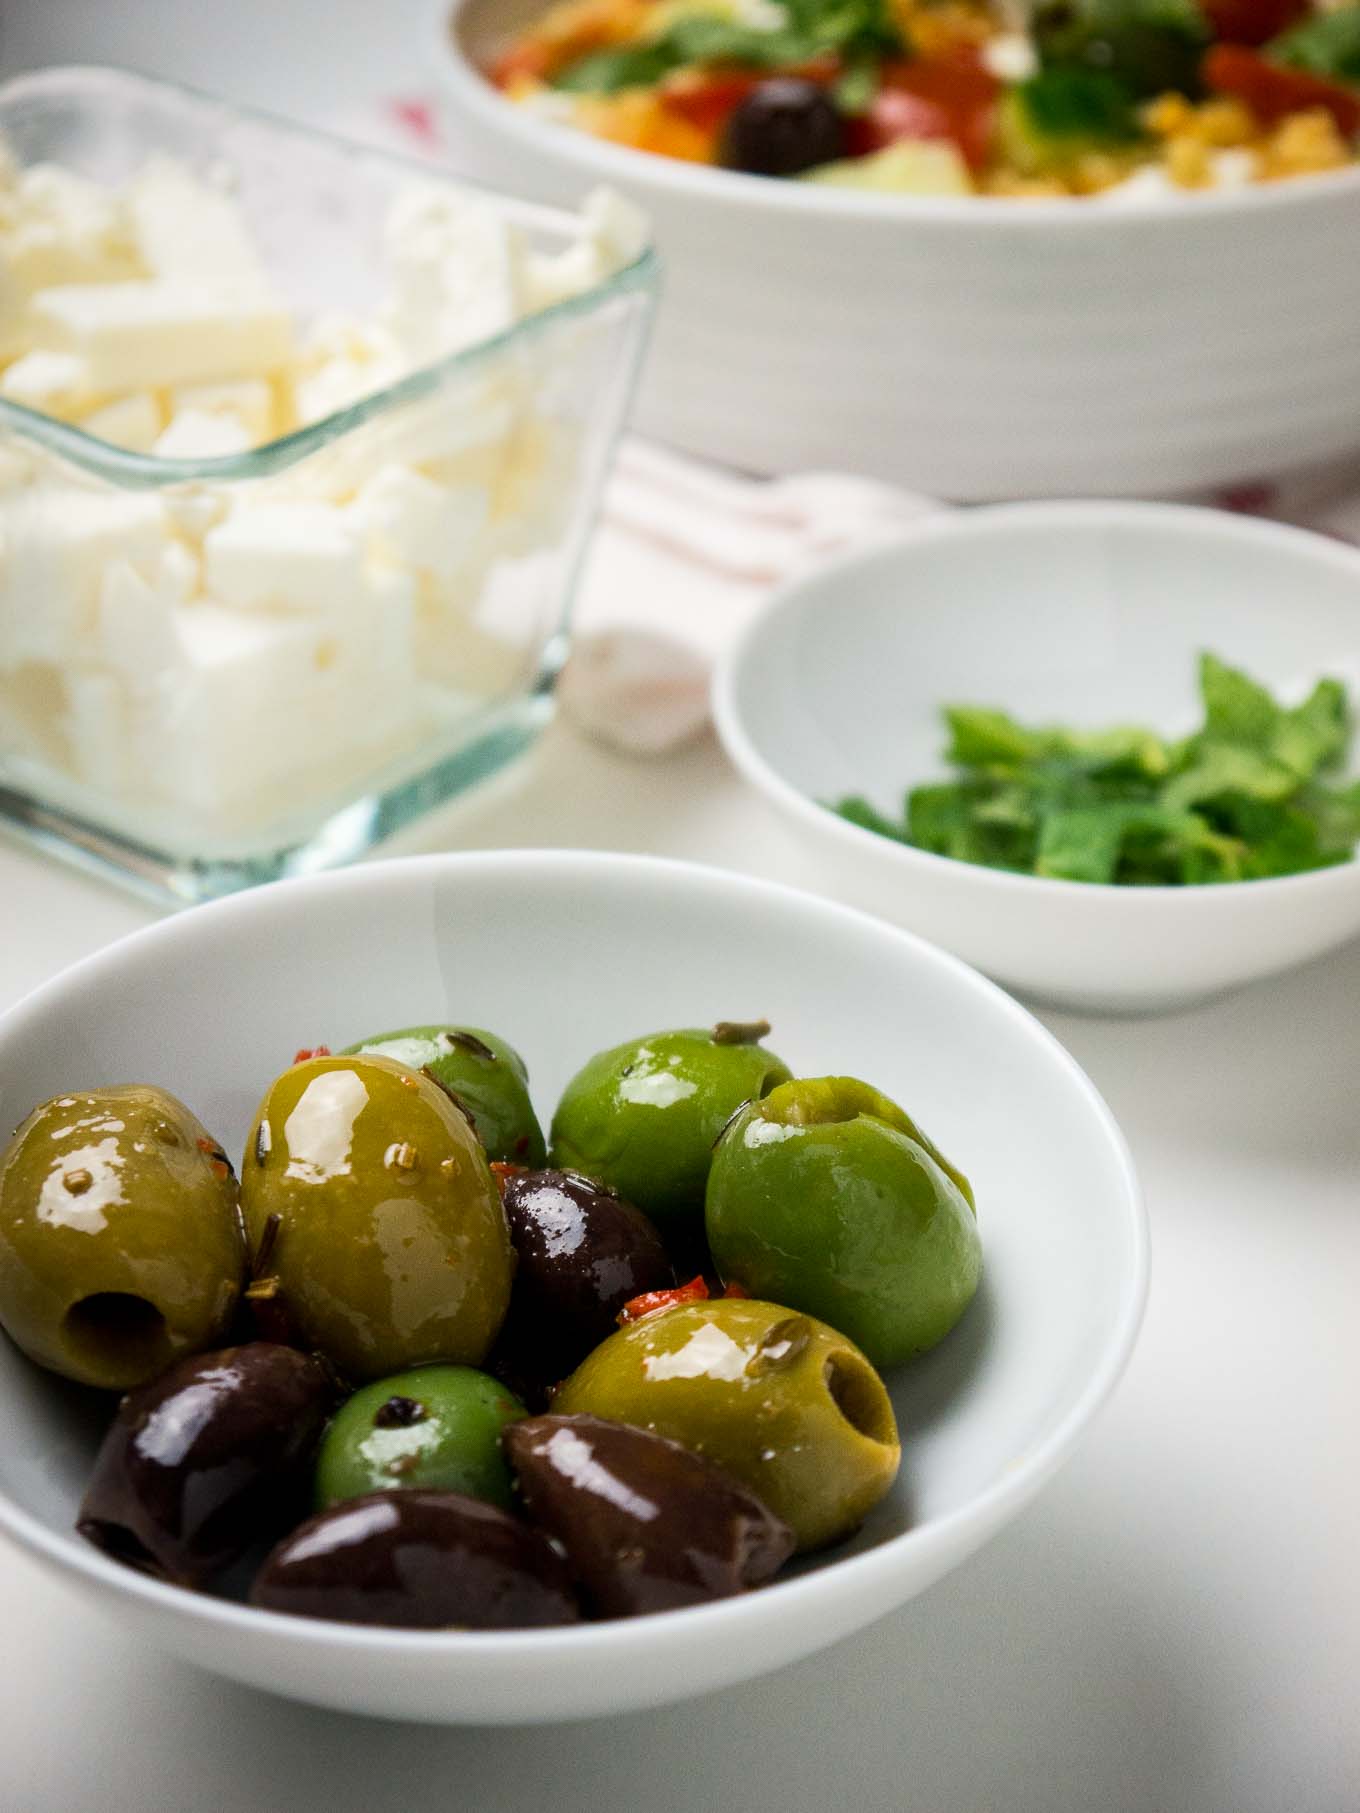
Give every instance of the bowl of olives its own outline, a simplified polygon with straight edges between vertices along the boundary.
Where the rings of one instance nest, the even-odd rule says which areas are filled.
[[[1079,1068],[1021,1007],[954,959],[878,921],[783,888],[678,864],[606,855],[528,852],[414,859],[263,889],[152,927],[65,973],[0,1020],[0,1274],[0,1392],[11,1437],[0,1460],[0,1530],[170,1652],[239,1680],[320,1705],[433,1722],[526,1722],[631,1710],[717,1689],[812,1652],[907,1601],[1016,1514],[1067,1454],[1127,1363],[1146,1294],[1146,1234],[1136,1182],[1119,1129]]]

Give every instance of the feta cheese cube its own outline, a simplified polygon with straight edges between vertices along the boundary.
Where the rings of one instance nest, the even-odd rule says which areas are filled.
[[[9,198],[11,204],[0,235],[0,267],[24,294],[55,285],[116,281],[140,276],[140,265],[128,232],[125,212],[117,195],[65,168],[39,162],[19,172]]]
[[[220,189],[196,179],[184,165],[164,156],[151,159],[126,192],[132,238],[147,269],[157,278],[185,278],[196,282],[222,279],[235,284],[262,284],[266,275],[238,204]]]
[[[591,191],[581,209],[581,237],[555,253],[528,251],[525,261],[525,305],[530,310],[539,310],[589,290],[638,258],[650,241],[650,226],[645,212],[609,188],[602,187]]]
[[[153,450],[157,457],[179,459],[204,459],[232,456],[248,451],[254,442],[242,422],[230,416],[193,409],[184,409],[175,414],[167,427],[155,440]]]
[[[396,197],[387,225],[386,241],[392,273],[391,292],[380,314],[412,366],[422,366],[505,330],[519,318],[522,302],[524,247],[521,238],[493,209],[476,197],[446,187],[416,186]]]
[[[164,517],[155,498],[111,492],[85,491],[66,483],[43,481],[0,495],[0,668],[20,666],[26,661],[79,661],[92,636],[99,589],[108,564],[120,558],[139,564],[153,563],[164,541]]]
[[[101,791],[117,793],[128,785],[130,762],[128,703],[117,676],[97,668],[75,668],[68,672],[65,681],[66,707],[61,725],[67,741],[71,768],[77,779]]]
[[[64,286],[38,290],[29,306],[38,344],[81,355],[95,389],[117,391],[264,375],[286,363],[292,350],[292,324],[284,306],[260,290],[162,280]]]
[[[254,799],[277,811],[281,784],[312,770],[326,786],[334,786],[337,765],[358,750],[395,741],[409,730],[414,679],[412,651],[412,599],[409,582],[382,580],[375,589],[374,607],[355,619],[343,635],[320,617],[272,616],[236,611],[210,601],[182,605],[172,614],[176,655],[139,711],[136,736],[140,760],[163,797],[206,811],[240,810]]]
[[[1039,71],[1039,59],[1034,44],[1024,32],[1003,32],[990,39],[981,48],[980,59],[985,69],[999,81],[1006,83],[1018,83],[1026,81]]]
[[[177,413],[187,411],[219,417],[236,422],[247,434],[251,444],[258,445],[270,439],[274,432],[275,403],[272,385],[261,377],[228,382],[173,387],[170,397],[172,410]]]
[[[409,365],[393,336],[380,326],[335,313],[321,318],[308,334],[295,376],[294,402],[297,418],[301,424],[319,420],[397,381],[409,371]]]
[[[362,541],[358,525],[341,508],[322,502],[291,500],[243,504],[204,537],[205,583],[212,596],[236,608],[312,612],[341,612],[361,599],[364,586]]]
[[[474,541],[490,515],[490,497],[486,488],[475,486],[453,487],[438,483],[404,466],[384,466],[360,492],[353,509],[370,536],[373,550],[381,559],[447,579],[468,563]]]
[[[163,418],[159,401],[150,391],[134,392],[80,417],[79,425],[85,432],[124,449],[144,453],[151,451],[161,431]]]
[[[124,559],[111,562],[105,572],[100,589],[94,645],[102,664],[124,677],[133,691],[146,691],[175,658],[177,609],[193,593],[197,579],[197,562],[179,545],[172,542],[148,573]]]
[[[76,354],[36,349],[15,360],[0,376],[0,395],[31,409],[68,420],[99,405],[100,399],[91,383],[87,366]]]
[[[317,734],[316,712],[307,705],[317,678],[317,632],[305,620],[263,617],[231,610],[210,601],[180,605],[171,614],[172,657],[158,672],[155,686],[139,705],[134,740],[137,764],[151,779],[156,793],[175,802],[211,812],[273,785],[302,759]]]

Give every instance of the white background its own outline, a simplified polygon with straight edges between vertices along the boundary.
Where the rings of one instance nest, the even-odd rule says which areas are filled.
[[[148,1810],[410,1813],[428,1807],[556,1813],[606,1809],[988,1813],[1355,1813],[1360,1797],[1360,946],[1197,1013],[1138,1023],[1045,1016],[1102,1088],[1129,1136],[1150,1203],[1155,1273],[1147,1326],[1127,1378],[1084,1448],[1032,1510],[963,1570],[862,1636],[771,1678],[708,1700],[622,1720],[506,1732],[390,1726],[295,1708],[172,1663],[136,1644],[11,1550],[0,1551],[0,1801],[2,1813],[143,1813]],[[313,118],[382,131],[381,96],[432,92],[424,0],[8,0],[0,17],[0,59],[6,71],[54,60],[117,61]],[[560,725],[525,767],[403,842],[402,848],[546,844],[649,849],[833,889],[776,832],[710,743],[663,763],[632,762],[591,749]],[[148,919],[146,908],[0,842],[0,1008],[68,962]]]

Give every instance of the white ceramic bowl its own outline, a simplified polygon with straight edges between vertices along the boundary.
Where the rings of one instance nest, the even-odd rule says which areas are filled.
[[[1308,532],[1206,510],[1153,504],[1044,503],[1001,506],[930,517],[892,546],[832,565],[783,589],[731,650],[714,684],[716,726],[733,761],[792,825],[836,893],[938,941],[1012,987],[1054,1003],[1085,1010],[1154,1011],[1189,1003],[1298,964],[1360,933],[1360,863],[1274,880],[1195,888],[1115,888],[1011,875],[920,852],[851,825],[817,802],[861,792],[884,811],[897,812],[907,787],[943,774],[943,703],[999,705],[1024,719],[1098,727],[1137,722],[1179,735],[1199,722],[1196,655],[1207,648],[1287,696],[1300,695],[1322,674],[1336,674],[1360,700],[1360,553]]]
[[[1360,260],[1344,251],[1360,237],[1360,168],[1258,188],[1143,200],[1137,207],[1106,202],[884,197],[740,175],[616,147],[507,103],[478,69],[546,0],[432,0],[434,65],[442,77],[457,161],[498,186],[554,203],[575,203],[588,186],[606,180],[648,208],[669,274],[636,420],[644,431],[691,451],[766,472],[819,468],[861,471],[946,497],[1170,494],[1268,475],[1360,444]]]
[[[108,1407],[38,1371],[0,1339],[0,1528],[117,1616],[186,1659],[293,1698],[382,1715],[442,1722],[527,1722],[634,1709],[725,1686],[832,1643],[919,1592],[1002,1527],[1056,1469],[1118,1377],[1133,1344],[1146,1287],[1147,1233],[1124,1140],[1089,1081],[1046,1031],[1001,992],[953,959],[879,922],[788,890],[690,866],[623,857],[534,852],[416,859],[267,888],[165,922],[72,969],[0,1020],[0,1126],[63,1088],[138,1079],[168,1082],[229,1144],[243,1141],[258,1094],[299,1043],[344,1043],[379,1026],[458,1017],[498,1028],[527,1054],[541,1112],[591,1051],[651,1027],[766,1014],[776,1024],[775,1048],[802,1072],[861,1072],[906,1103],[975,1180],[985,1249],[984,1288],[944,1346],[892,1380],[906,1451],[900,1485],[850,1544],[783,1583],[710,1607],[559,1631],[496,1634],[388,1632],[284,1617],[161,1585],[111,1562],[75,1538],[70,1527]]]

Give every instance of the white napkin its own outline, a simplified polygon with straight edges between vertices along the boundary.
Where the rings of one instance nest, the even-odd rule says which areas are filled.
[[[706,725],[709,675],[715,656],[753,614],[772,587],[843,551],[891,538],[923,514],[946,506],[877,481],[830,473],[761,480],[743,477],[633,438],[622,443],[604,501],[603,516],[583,577],[573,650],[558,689],[562,710],[586,733],[614,747],[641,754],[662,754],[696,737]]]

